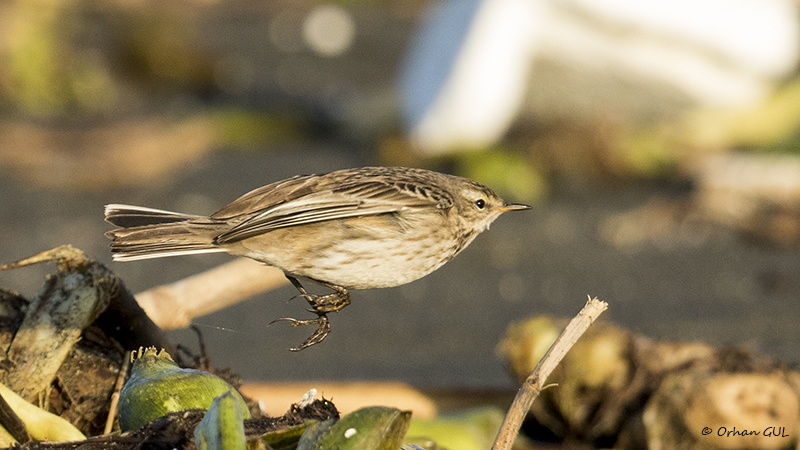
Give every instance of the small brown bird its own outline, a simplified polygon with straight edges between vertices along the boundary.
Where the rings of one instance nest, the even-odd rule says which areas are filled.
[[[317,331],[293,351],[301,350],[322,341],[331,330],[326,313],[339,311],[350,303],[349,290],[394,287],[416,280],[436,270],[465,248],[501,214],[507,211],[529,209],[527,205],[506,203],[488,188],[469,179],[415,168],[391,167],[366,167],[336,171],[321,175],[297,176],[253,190],[208,217],[178,213],[142,207],[114,204],[105,206],[105,220],[120,227],[105,234],[113,240],[111,247],[114,260],[123,261],[199,253],[222,252],[248,257],[281,269],[308,302],[318,318],[310,320],[284,319],[295,325],[318,325]],[[326,295],[309,294],[298,281],[298,277],[309,279],[335,291]]]

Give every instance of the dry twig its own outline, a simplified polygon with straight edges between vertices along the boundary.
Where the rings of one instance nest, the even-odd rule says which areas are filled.
[[[492,450],[509,450],[513,443],[518,433],[523,420],[535,400],[544,388],[545,381],[570,349],[601,313],[607,309],[608,304],[595,298],[590,298],[584,307],[570,322],[545,355],[539,362],[520,388],[502,424],[495,441]]]
[[[123,358],[123,360],[111,399],[108,415],[104,430],[104,434],[108,434],[111,433],[116,415],[121,391],[125,381],[130,363],[130,358]]]
[[[150,289],[136,295],[137,302],[152,320],[162,329],[166,330],[188,327],[193,318],[207,314],[246,299],[261,292],[271,290],[288,282],[282,271],[246,258],[240,258],[194,276],[169,284]]]

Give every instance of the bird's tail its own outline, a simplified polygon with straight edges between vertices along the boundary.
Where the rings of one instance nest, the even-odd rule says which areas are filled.
[[[125,261],[201,253],[224,252],[225,250],[213,243],[214,237],[225,230],[225,224],[202,216],[190,215],[149,208],[117,204],[105,205],[105,220],[119,227],[106,233],[106,237],[112,238],[111,249],[113,260]]]

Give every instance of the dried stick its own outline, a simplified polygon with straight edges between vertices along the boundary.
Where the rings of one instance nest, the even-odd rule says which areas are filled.
[[[213,312],[262,292],[267,291],[288,283],[282,271],[246,258],[241,258],[194,276],[183,279],[171,284],[161,286],[136,294],[136,300],[149,317],[161,328],[166,330],[188,327],[193,318]]]
[[[112,396],[107,419],[104,430],[104,434],[108,434],[112,432],[115,417],[117,413],[118,404],[121,391],[125,381],[130,363],[130,358],[125,357],[121,366]]]
[[[565,355],[600,314],[607,309],[607,303],[591,297],[584,307],[570,322],[545,355],[539,362],[520,388],[502,424],[495,441],[492,450],[510,450],[521,426],[523,420],[535,400],[543,389],[546,380]]]

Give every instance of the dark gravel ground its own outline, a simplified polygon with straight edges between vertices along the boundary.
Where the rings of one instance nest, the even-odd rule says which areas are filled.
[[[353,305],[331,317],[333,332],[322,344],[296,354],[286,350],[306,338],[311,329],[294,329],[286,324],[266,325],[276,317],[306,317],[303,301],[286,301],[296,293],[288,286],[195,320],[202,331],[214,365],[229,366],[249,380],[377,379],[406,381],[421,387],[513,388],[513,384],[493,350],[508,323],[535,314],[575,315],[590,294],[610,302],[605,318],[654,338],[672,340],[703,340],[719,345],[738,345],[792,362],[800,360],[800,302],[800,256],[796,251],[756,245],[723,228],[679,226],[668,232],[652,231],[649,238],[632,245],[612,244],[605,232],[616,217],[648,203],[652,198],[678,198],[686,194],[664,186],[616,185],[576,193],[556,188],[550,198],[529,211],[504,216],[457,258],[429,277],[399,288],[353,292]],[[109,266],[136,292],[200,272],[229,260],[229,256],[216,254],[112,264],[103,232],[111,227],[102,220],[102,206],[114,201],[196,213],[209,213],[252,188],[299,173],[321,172],[370,163],[343,146],[317,144],[268,152],[218,152],[202,159],[162,187],[115,189],[94,194],[26,189],[9,175],[0,173],[0,234],[0,259],[6,263],[69,242]],[[33,296],[52,266],[0,273],[0,286]],[[189,329],[170,333],[175,342],[196,348],[196,338]]]
[[[549,198],[529,211],[504,216],[457,258],[426,278],[399,288],[354,292],[352,306],[331,317],[333,332],[322,344],[296,354],[287,350],[304,340],[312,330],[292,328],[284,323],[267,326],[275,317],[305,317],[303,301],[286,301],[296,293],[290,285],[194,321],[202,330],[214,366],[229,366],[249,380],[377,379],[406,381],[421,387],[514,388],[493,350],[509,322],[536,314],[575,315],[590,294],[610,302],[605,318],[654,338],[673,340],[703,340],[719,345],[737,345],[793,362],[800,360],[800,255],[796,250],[757,245],[724,228],[680,223],[658,227],[647,221],[633,222],[632,234],[640,238],[609,239],[620,215],[648,205],[654,197],[682,201],[689,193],[667,186],[620,184],[594,186],[590,189],[554,188]],[[282,146],[267,152],[217,151],[192,163],[161,184],[103,190],[92,193],[31,188],[12,175],[13,170],[0,166],[0,262],[13,261],[68,242],[108,265],[136,292],[186,277],[230,260],[229,256],[216,254],[112,264],[104,232],[112,227],[102,220],[104,203],[127,203],[193,213],[210,213],[253,188],[300,173],[321,172],[369,164],[370,146],[319,139],[314,142]],[[345,58],[324,58],[297,50],[280,55],[271,45],[267,20],[248,9],[211,8],[199,29],[201,43],[216,53],[250,60],[253,77],[246,92],[235,91],[222,101],[275,105],[274,91],[296,87],[311,90],[307,96],[298,94],[288,100],[293,106],[299,97],[315,99],[314,107],[330,128],[350,124],[347,133],[373,138],[382,125],[373,122],[396,120],[396,112],[381,101],[388,96],[419,7],[406,14],[406,2],[364,5],[354,15],[359,31],[353,48]],[[0,286],[33,296],[52,266],[0,272]],[[196,347],[196,338],[190,330],[171,332],[175,342]],[[157,105],[169,103],[155,95]],[[331,125],[331,117],[345,118]]]

